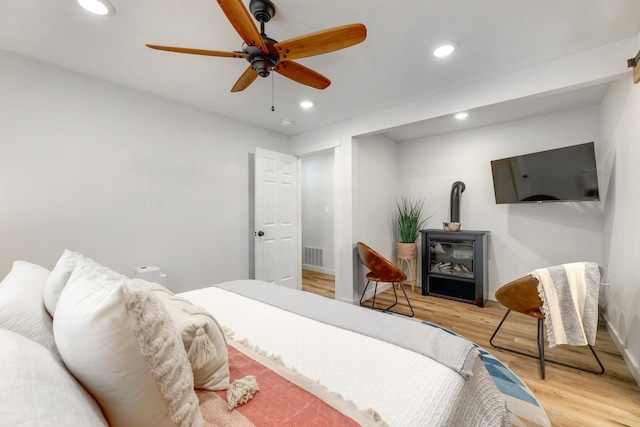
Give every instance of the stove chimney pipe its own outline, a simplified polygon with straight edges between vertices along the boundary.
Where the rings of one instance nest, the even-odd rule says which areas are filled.
[[[460,181],[456,181],[452,186],[450,196],[450,221],[460,223],[460,204],[461,194],[466,188],[464,183]]]

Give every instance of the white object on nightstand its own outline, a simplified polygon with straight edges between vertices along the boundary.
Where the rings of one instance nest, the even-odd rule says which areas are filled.
[[[160,271],[159,267],[155,266],[140,266],[135,268],[135,272],[134,277],[151,282],[157,283],[163,286],[166,286],[166,274]]]

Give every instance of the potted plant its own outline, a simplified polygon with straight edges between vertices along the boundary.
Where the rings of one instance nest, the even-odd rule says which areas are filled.
[[[413,199],[403,196],[400,201],[396,200],[397,210],[395,214],[395,222],[398,239],[396,250],[397,257],[407,259],[417,259],[418,254],[416,242],[419,236],[420,229],[428,218],[423,218],[424,199]]]

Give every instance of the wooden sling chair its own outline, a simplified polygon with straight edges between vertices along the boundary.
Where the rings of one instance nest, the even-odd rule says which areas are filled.
[[[362,303],[364,296],[371,281],[375,282],[374,294],[371,308],[377,310],[399,314],[410,317],[414,317],[414,311],[403,285],[407,278],[406,274],[402,270],[371,248],[362,242],[358,242],[358,252],[361,263],[370,271],[366,274],[367,282],[360,299],[360,305]],[[395,298],[395,302],[391,305],[385,308],[376,307],[375,303],[377,291],[378,282],[391,283]],[[395,285],[398,284],[404,295],[411,311],[411,316],[400,312],[389,310],[398,303],[398,298]]]
[[[546,359],[544,355],[544,320],[545,316],[540,309],[543,303],[539,296],[537,288],[538,280],[531,275],[527,275],[506,284],[501,287],[495,294],[496,300],[508,309],[498,326],[494,332],[490,339],[490,344],[495,348],[538,359],[540,364],[541,379],[545,379],[545,361],[548,362],[579,370],[596,374],[602,374],[606,371],[592,346],[588,345],[600,368],[599,370],[593,370],[555,360]],[[538,322],[538,334],[537,338],[538,350],[538,355],[527,353],[517,350],[494,344],[493,340],[512,310],[518,312],[537,318]]]

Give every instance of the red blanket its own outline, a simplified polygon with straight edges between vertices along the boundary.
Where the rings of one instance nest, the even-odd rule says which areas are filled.
[[[351,405],[325,391],[317,394],[325,394],[324,399],[307,390],[320,389],[321,387],[307,379],[300,381],[301,376],[293,372],[286,378],[264,364],[271,363],[258,355],[237,349],[230,345],[228,349],[231,380],[242,378],[248,375],[255,375],[260,390],[246,403],[229,412],[226,406],[226,391],[214,392],[197,390],[201,410],[207,426],[279,426],[356,426],[361,425],[343,412],[349,413],[357,419],[363,416]],[[282,373],[284,369],[271,364],[272,368]],[[327,401],[333,401],[334,408]],[[301,385],[296,385],[290,379]],[[374,420],[369,421],[375,424]]]

